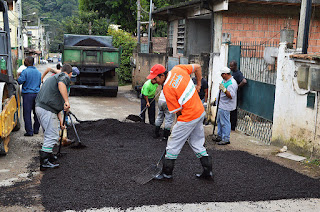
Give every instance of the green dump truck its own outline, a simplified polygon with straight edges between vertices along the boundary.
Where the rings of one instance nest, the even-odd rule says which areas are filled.
[[[62,62],[67,63],[78,68],[80,72],[79,75],[72,77],[72,83],[70,93],[70,95],[85,95],[89,93],[95,93],[115,97],[117,96],[118,88],[118,78],[115,69],[119,67],[120,63],[121,49],[112,47],[112,36],[100,36],[80,35],[64,34],[64,42],[60,49],[62,53]]]

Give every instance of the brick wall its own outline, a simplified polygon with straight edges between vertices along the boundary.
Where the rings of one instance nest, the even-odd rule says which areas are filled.
[[[167,37],[154,37],[152,38],[153,46],[153,52],[164,53],[166,53]],[[141,43],[145,43],[146,44],[148,42],[148,38],[146,37],[141,37]]]
[[[276,42],[280,42],[280,30],[282,29],[289,23],[295,34],[294,42],[296,43],[297,34],[298,30],[298,25],[299,21],[298,17],[288,20],[287,18],[264,15],[259,15],[231,14],[224,14],[223,17],[222,33],[231,33],[231,42],[239,42],[237,41],[245,42]],[[320,52],[320,20],[312,20],[311,25],[309,44],[308,53]]]

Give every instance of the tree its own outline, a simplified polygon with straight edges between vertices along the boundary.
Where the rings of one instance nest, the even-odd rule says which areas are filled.
[[[110,27],[109,27],[108,31],[108,35],[113,36],[113,46],[117,48],[122,48],[121,61],[120,67],[116,70],[118,74],[119,84],[123,84],[127,82],[131,82],[132,78],[131,67],[130,62],[130,58],[133,54],[133,50],[136,46],[136,40],[135,38],[131,36],[131,34],[122,30],[115,30]]]
[[[97,12],[91,12],[93,11],[88,12],[84,12],[80,11],[78,15],[75,15],[70,18],[65,20],[61,23],[63,23],[64,30],[66,34],[89,34],[89,24],[91,21],[91,31],[92,35],[105,35],[107,34],[107,30],[109,26],[109,20],[106,19],[101,17],[99,18]]]
[[[79,0],[79,6],[80,10],[85,11],[98,11],[100,17],[106,17],[110,19],[112,23],[118,24],[124,30],[132,33],[136,31],[137,9],[136,0]],[[160,8],[166,6],[175,4],[180,2],[184,2],[186,0],[154,0],[153,2],[157,8]],[[149,11],[149,0],[141,0],[141,6],[147,11]],[[148,20],[148,13],[141,19],[144,20]]]

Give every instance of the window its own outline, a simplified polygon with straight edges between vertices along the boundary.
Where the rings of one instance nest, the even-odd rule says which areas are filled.
[[[174,26],[173,22],[170,22],[169,27],[168,40],[168,44],[169,46],[167,47],[173,47],[172,43],[173,41]]]
[[[185,35],[185,19],[181,19],[183,20],[179,20],[178,23],[177,41],[177,53],[183,54],[184,52]]]

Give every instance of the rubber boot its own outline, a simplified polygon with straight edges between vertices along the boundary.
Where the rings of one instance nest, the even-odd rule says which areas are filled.
[[[161,139],[164,143],[165,142],[167,141],[169,136],[170,136],[171,132],[170,130],[164,129],[164,131],[163,138]]]
[[[160,136],[160,126],[156,126],[155,129],[155,135],[154,133],[153,138],[159,138]]]
[[[56,162],[58,159],[58,157],[52,153],[50,153],[49,157],[49,161],[52,163]]]
[[[172,174],[174,166],[175,160],[176,159],[164,159],[163,161],[163,165],[162,172],[158,175],[155,177],[154,178],[154,179],[159,180],[167,180],[172,179]]]
[[[58,168],[59,166],[59,164],[54,164],[51,162],[50,161],[50,157],[54,156],[53,155],[52,153],[48,153],[40,150],[39,152],[40,156],[40,171],[44,171],[48,169],[54,168]]]
[[[210,180],[213,180],[212,163],[212,157],[210,156],[204,156],[200,158],[200,161],[203,167],[203,173],[201,174],[197,174],[195,175],[199,178]]]

